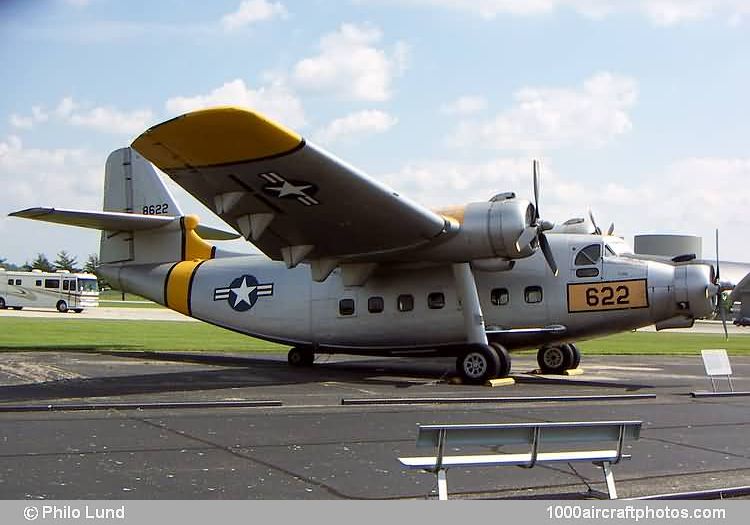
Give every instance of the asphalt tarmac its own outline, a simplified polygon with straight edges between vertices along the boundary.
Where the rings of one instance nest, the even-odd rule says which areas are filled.
[[[396,457],[429,454],[414,446],[418,423],[481,423],[634,419],[644,421],[641,439],[627,448],[633,458],[613,467],[620,498],[750,485],[750,397],[693,399],[689,392],[711,389],[699,357],[583,357],[584,375],[571,377],[538,376],[526,373],[536,367],[532,356],[514,358],[515,385],[496,388],[450,384],[454,363],[449,359],[370,359],[321,356],[311,369],[289,369],[283,356],[244,357],[171,354],[46,352],[42,353],[3,353],[0,357],[0,498],[8,499],[420,499],[436,497],[434,475],[401,469]],[[605,488],[599,467],[581,462],[523,469],[515,467],[449,470],[448,478],[451,498],[589,498]],[[346,405],[341,401],[405,398],[504,398],[539,395],[539,401],[504,400],[442,404]],[[750,358],[732,358],[735,390],[750,390]],[[227,408],[174,404],[240,401],[280,402],[282,406]],[[562,396],[620,395],[654,394],[656,398],[586,401],[555,401]],[[168,402],[171,408],[134,409],[131,404]],[[74,405],[98,410],[44,410],[47,406]]]

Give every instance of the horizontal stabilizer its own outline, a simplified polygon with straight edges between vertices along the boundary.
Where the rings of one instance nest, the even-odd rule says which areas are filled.
[[[179,221],[181,217],[175,217],[152,215],[146,215],[118,212],[97,212],[76,210],[35,207],[8,214],[11,216],[93,229],[112,231],[138,231],[159,228]],[[239,238],[238,234],[202,225],[198,225],[195,232],[204,239],[211,240],[230,240]]]

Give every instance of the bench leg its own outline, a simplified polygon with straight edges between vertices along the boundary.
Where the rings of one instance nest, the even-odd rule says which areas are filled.
[[[438,492],[439,500],[448,500],[447,481],[447,472],[443,469],[439,469],[436,474],[437,478]]]
[[[605,461],[601,463],[605,477],[606,482],[609,496],[610,499],[618,499],[615,484],[614,476],[611,467],[610,463]]]

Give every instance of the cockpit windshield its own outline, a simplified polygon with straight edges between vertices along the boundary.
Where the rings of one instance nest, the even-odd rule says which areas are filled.
[[[591,244],[581,249],[575,259],[575,266],[596,265],[601,257],[601,244]]]
[[[96,279],[78,278],[78,292],[98,292],[98,284]]]

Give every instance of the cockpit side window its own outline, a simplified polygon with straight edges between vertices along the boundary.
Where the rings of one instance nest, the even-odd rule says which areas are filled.
[[[582,266],[593,265],[597,264],[601,257],[601,244],[592,244],[580,250],[575,259],[574,265],[578,266]]]

